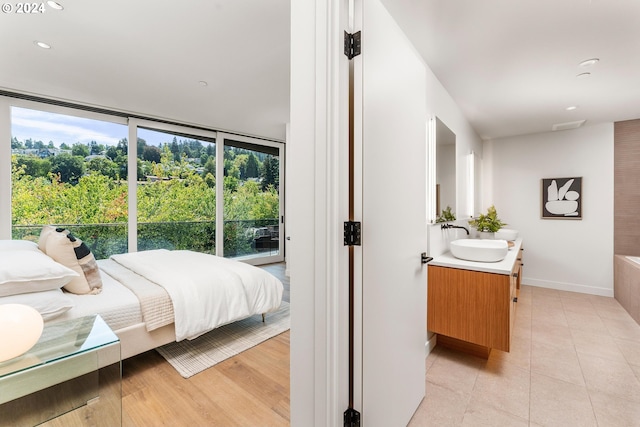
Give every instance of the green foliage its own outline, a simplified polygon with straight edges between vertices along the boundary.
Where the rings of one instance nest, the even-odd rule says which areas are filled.
[[[252,153],[248,156],[245,173],[246,177],[250,178],[253,177],[258,177],[259,175],[259,163],[257,157]]]
[[[486,215],[480,214],[478,218],[469,221],[469,225],[475,228],[480,232],[495,232],[507,224],[502,222],[498,217],[496,208],[493,205],[488,208]]]
[[[174,179],[151,182],[138,186],[138,222],[165,222],[176,221],[209,220],[215,220],[215,190],[210,188],[200,176],[193,175],[183,180]]]
[[[448,206],[443,210],[442,209],[441,215],[436,219],[436,223],[439,223],[453,221],[457,220],[455,214],[451,212],[451,208],[452,207]]]
[[[96,172],[100,174],[108,177],[113,180],[115,180],[119,177],[120,169],[117,163],[107,158],[97,157],[92,159],[87,163],[86,167],[88,172]]]
[[[215,156],[210,156],[207,160],[203,168],[203,172],[205,175],[209,174],[215,177],[216,171],[216,163]]]
[[[44,159],[34,156],[17,155],[17,166],[24,166],[24,173],[31,176],[36,177],[48,177],[51,170],[51,163],[48,159]]]
[[[83,158],[78,156],[63,153],[53,157],[51,160],[51,170],[54,175],[58,175],[60,181],[67,183],[76,184],[85,171],[85,164]]]
[[[27,238],[36,241],[43,224],[54,224],[66,227],[88,244],[99,260],[127,250],[128,192],[127,179],[127,140],[123,139],[115,146],[104,148],[97,144],[74,144],[75,152],[85,154],[91,147],[105,155],[85,162],[84,157],[63,153],[44,160],[34,156],[12,155],[12,214],[13,238]],[[162,145],[160,150],[141,141],[141,153],[155,149],[160,152],[160,159],[152,161],[137,157],[137,230],[139,250],[156,248],[189,249],[213,253],[215,249],[216,203],[215,144],[207,144],[205,148],[197,140],[178,141],[180,157],[176,160],[169,144]],[[225,240],[224,249],[227,256],[242,255],[255,252],[256,248],[253,239],[255,229],[277,231],[280,205],[277,187],[277,158],[240,149],[225,150],[227,174],[224,179]],[[199,173],[195,170],[199,162],[187,159],[187,153],[193,155],[204,154],[207,160]],[[157,179],[147,181],[147,175],[155,175]],[[16,140],[13,145],[23,144]],[[28,139],[32,147],[36,144]]]
[[[143,160],[151,162],[160,163],[161,161],[162,152],[161,151],[158,147],[154,146],[145,146],[143,150],[142,157]]]
[[[81,157],[83,158],[89,156],[90,152],[89,147],[86,145],[78,143],[77,143],[73,145],[72,150],[72,155]]]
[[[267,158],[263,161],[261,173],[262,185],[262,189],[265,190],[270,186],[277,187],[279,186],[279,161],[277,157],[271,156],[267,156]]]

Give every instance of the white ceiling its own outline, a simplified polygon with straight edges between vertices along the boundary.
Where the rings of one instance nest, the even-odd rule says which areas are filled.
[[[61,12],[47,8],[45,14],[0,13],[0,88],[161,118],[217,129],[283,140],[289,115],[289,0],[211,0],[207,1],[97,0],[57,0],[65,7]],[[33,44],[36,39],[52,45],[50,50],[40,49]],[[206,81],[209,86],[201,86],[200,81]]]
[[[586,120],[584,125],[640,118],[640,1],[630,0],[383,0],[435,74],[451,95],[476,131],[484,139],[551,131],[554,124]],[[595,57],[601,59],[598,64],[587,69],[577,66],[581,61]],[[575,76],[584,72],[592,72],[589,78],[579,79]],[[578,109],[567,112],[566,107],[578,104]]]
[[[289,0],[228,0],[165,2],[146,0],[111,0],[107,2],[80,0],[58,0],[65,8],[62,12],[49,9],[43,14],[2,13],[0,17],[0,89],[49,97],[224,130],[283,140],[289,115]],[[640,3],[638,0],[383,0],[480,136],[487,139],[552,130],[554,124],[585,120],[587,124],[640,118]],[[601,62],[588,69],[579,68],[580,61],[597,56]],[[42,40],[53,46],[49,51],[34,46],[34,40]],[[590,79],[575,78],[580,72],[591,72]],[[564,109],[572,104],[580,107],[572,112]]]

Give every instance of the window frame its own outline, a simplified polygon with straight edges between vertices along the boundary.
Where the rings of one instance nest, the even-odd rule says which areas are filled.
[[[36,101],[0,95],[0,140],[12,141],[11,107],[23,108],[109,122],[128,126],[128,153],[137,153],[137,140],[138,128],[198,137],[208,140],[215,139],[216,151],[216,177],[224,177],[224,157],[225,139],[261,146],[266,146],[278,149],[280,183],[279,192],[279,246],[278,253],[274,255],[259,256],[251,255],[237,257],[233,259],[256,265],[283,261],[285,256],[284,238],[285,234],[284,212],[285,204],[284,178],[285,166],[285,143],[277,141],[190,126],[186,124],[179,124],[134,117],[115,111],[111,114],[104,112],[91,111],[91,107],[55,105],[53,100],[48,104],[45,99]],[[127,224],[128,252],[136,252],[138,247],[137,212],[137,156],[128,155],[128,220]],[[11,179],[11,162],[2,160],[0,164],[0,239],[11,239],[12,234]],[[216,184],[216,255],[224,257],[224,185]],[[0,159],[11,159],[11,144],[0,144]]]

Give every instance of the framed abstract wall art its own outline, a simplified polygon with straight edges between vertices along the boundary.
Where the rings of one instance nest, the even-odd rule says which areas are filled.
[[[542,186],[541,215],[542,219],[582,219],[582,177],[574,177],[570,178],[546,178],[542,179]]]

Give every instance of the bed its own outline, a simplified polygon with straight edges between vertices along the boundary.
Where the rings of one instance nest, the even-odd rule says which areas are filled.
[[[283,285],[279,280],[265,270],[238,261],[191,251],[171,251],[163,249],[115,255],[105,260],[93,261],[90,267],[75,269],[58,262],[48,250],[46,254],[32,241],[0,241],[0,303],[24,303],[38,309],[46,322],[56,322],[92,314],[99,314],[121,340],[122,359],[127,358],[171,342],[194,338],[219,326],[256,315],[260,315],[277,310],[282,302]],[[80,276],[79,271],[89,272],[93,278],[83,282],[85,287],[72,286],[76,292],[68,292],[66,287]]]

